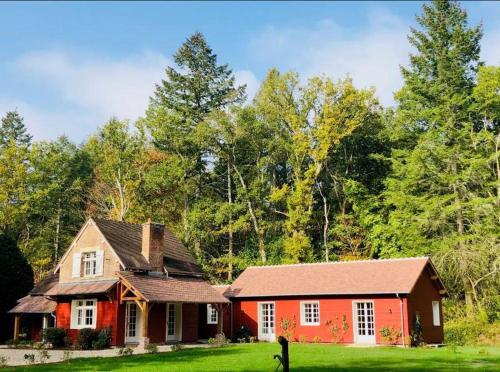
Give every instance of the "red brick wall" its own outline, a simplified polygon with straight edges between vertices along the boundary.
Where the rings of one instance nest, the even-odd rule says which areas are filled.
[[[419,278],[413,290],[408,297],[408,321],[410,330],[412,331],[414,327],[414,323],[417,311],[419,313],[423,330],[423,338],[426,343],[443,343],[444,339],[443,322],[441,299],[436,281],[431,280],[430,276],[427,270],[425,270]],[[434,326],[433,324],[432,301],[440,301],[440,326]]]
[[[198,339],[198,304],[191,304],[184,303],[182,306],[182,342],[196,342]]]
[[[295,298],[274,300],[275,304],[276,337],[283,333],[280,327],[280,320],[284,319],[295,320],[296,326],[292,334],[293,340],[305,339],[310,342],[316,337],[320,338],[322,342],[332,342],[353,343],[354,339],[352,302],[359,300],[374,300],[376,343],[382,343],[379,330],[385,326],[401,329],[400,300],[395,297],[377,298],[310,298],[306,299],[300,298]],[[235,333],[241,325],[248,327],[254,336],[258,336],[258,302],[266,302],[266,300],[246,300],[233,302],[233,328]],[[320,326],[306,326],[300,325],[300,304],[301,300],[313,301],[320,300]],[[329,320],[339,325],[340,329],[335,340],[330,332],[329,327],[324,323]],[[346,332],[342,332],[342,318],[344,314],[349,327]]]

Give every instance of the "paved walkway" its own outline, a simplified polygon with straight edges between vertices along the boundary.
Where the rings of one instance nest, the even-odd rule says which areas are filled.
[[[35,349],[12,349],[2,345],[0,348],[0,357],[7,357],[7,366],[16,366],[29,364],[24,357],[25,354],[35,354],[35,363],[39,363],[39,350]],[[98,350],[68,350],[71,356],[70,359],[79,358],[102,357],[117,357],[119,348],[110,348],[112,349]],[[64,361],[64,356],[65,350],[48,350],[50,357],[45,363],[52,363]],[[166,352],[171,351],[171,345],[158,345],[158,352]],[[210,345],[196,344],[191,344],[182,346],[185,348],[206,347]],[[133,354],[143,354],[147,352],[143,349],[137,348],[133,348]]]

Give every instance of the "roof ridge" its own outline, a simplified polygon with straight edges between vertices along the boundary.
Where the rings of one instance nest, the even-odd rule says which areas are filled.
[[[99,221],[105,222],[109,222],[123,224],[128,225],[141,226],[141,224],[137,223],[128,222],[124,221],[120,221],[116,220],[103,218],[92,217],[90,218],[96,222]]]
[[[429,256],[420,256],[416,257],[408,257],[394,258],[372,259],[357,260],[345,261],[323,262],[304,263],[290,264],[261,265],[248,266],[247,269],[254,268],[258,269],[263,268],[268,268],[289,267],[304,266],[327,265],[347,264],[358,263],[363,263],[368,262],[373,263],[377,262],[397,261],[416,260],[429,259]]]

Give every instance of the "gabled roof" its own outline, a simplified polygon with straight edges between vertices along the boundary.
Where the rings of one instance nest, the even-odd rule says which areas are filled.
[[[428,257],[378,260],[353,261],[325,263],[248,267],[231,285],[230,291],[225,290],[227,297],[261,297],[310,295],[344,295],[409,294],[412,290],[421,273],[427,268],[435,275],[439,288],[444,290],[444,287],[438,276],[432,263]]]
[[[142,254],[142,225],[116,221],[100,219],[93,219],[98,228],[119,257],[126,269],[139,269],[150,270],[150,265]],[[191,275],[200,276],[202,272],[193,257],[185,246],[175,236],[168,228],[165,228],[164,245],[164,265],[169,273],[175,275]]]
[[[142,298],[149,302],[195,303],[210,304],[229,303],[229,300],[216,290],[209,284],[200,278],[187,277],[183,276],[177,277],[168,277],[164,275],[155,275],[140,273],[135,273],[128,271],[122,271],[117,274],[126,284],[134,288],[134,291],[139,293]]]

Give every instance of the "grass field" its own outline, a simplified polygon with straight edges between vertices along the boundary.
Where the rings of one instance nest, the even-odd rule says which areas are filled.
[[[428,370],[451,371],[500,371],[500,348],[470,348],[466,347],[430,349],[407,349],[383,347],[361,348],[316,344],[290,344],[290,371],[359,371],[370,370],[393,371],[423,371]],[[74,359],[69,362],[21,367],[6,370],[49,371],[216,371],[274,371],[278,363],[272,356],[280,351],[279,344],[270,344],[251,344],[233,345],[222,348],[208,348],[186,349],[176,352],[109,358]]]

